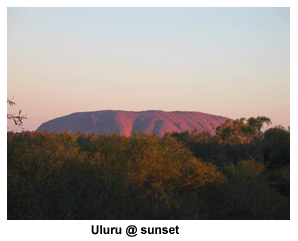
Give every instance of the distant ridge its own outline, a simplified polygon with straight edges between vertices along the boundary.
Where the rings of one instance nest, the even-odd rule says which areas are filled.
[[[148,134],[156,132],[161,138],[165,133],[175,131],[180,132],[193,129],[197,127],[201,130],[207,131],[212,134],[215,134],[216,127],[224,123],[224,122],[230,118],[198,112],[175,111],[168,112],[157,110],[139,111],[141,112],[127,111],[103,110],[102,111],[86,112],[80,112],[57,118],[44,123],[39,127],[38,127],[36,131],[47,131],[61,133],[66,129],[68,131],[72,133],[76,133],[79,131],[83,133],[107,134],[108,135],[115,132],[124,136],[131,136],[132,131],[137,129],[137,130],[146,132]]]

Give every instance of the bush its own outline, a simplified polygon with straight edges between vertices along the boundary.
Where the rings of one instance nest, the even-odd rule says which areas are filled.
[[[201,158],[195,158],[191,151],[174,137],[169,134],[160,139],[156,134],[149,135],[137,132],[131,137],[125,137],[115,134],[109,136],[105,135],[92,135],[64,133],[60,134],[47,132],[30,132],[14,133],[8,132],[7,137],[7,183],[8,219],[141,219],[289,219],[289,193],[281,195],[277,190],[289,189],[289,166],[285,166],[276,171],[268,172],[265,166],[253,161],[241,161],[236,164],[231,163],[227,166],[222,166],[222,171],[215,165],[210,163],[218,161],[215,156],[210,155],[210,162],[204,162]],[[270,184],[279,180],[282,189]]]
[[[237,165],[231,164],[225,168],[224,172],[228,179],[225,185],[218,189],[213,196],[217,194],[219,203],[217,202],[211,204],[209,208],[214,214],[217,219],[289,219],[289,200],[280,195],[280,193],[269,188],[262,174],[264,166],[254,161],[240,161]]]
[[[201,188],[222,183],[226,180],[215,166],[194,158],[190,151],[180,145],[171,136],[161,139],[154,135],[149,136],[143,133],[137,133],[129,138],[114,134],[110,136],[102,135],[92,135],[84,136],[67,133],[60,134],[45,132],[25,132],[18,134],[8,133],[8,219],[188,219],[194,217],[194,212],[201,203],[199,195]]]

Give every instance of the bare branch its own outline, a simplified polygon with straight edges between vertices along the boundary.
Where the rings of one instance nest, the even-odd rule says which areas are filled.
[[[7,118],[10,119],[12,119],[14,122],[16,126],[17,124],[19,130],[19,128],[23,129],[25,128],[22,128],[23,124],[22,120],[24,119],[28,119],[27,118],[26,116],[21,116],[21,111],[20,109],[19,114],[17,117],[15,114],[7,114]],[[7,102],[10,106],[15,105],[17,104],[12,101],[13,100],[7,99]]]

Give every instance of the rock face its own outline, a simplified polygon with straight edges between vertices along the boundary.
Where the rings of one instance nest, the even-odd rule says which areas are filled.
[[[197,112],[185,112],[176,111],[172,112],[156,111],[155,110],[138,112],[128,111],[123,111],[103,110],[105,111],[85,112],[75,113],[48,121],[42,124],[36,131],[47,131],[60,133],[66,130],[72,133],[76,133],[79,131],[83,133],[107,134],[108,135],[115,132],[124,136],[131,136],[132,131],[135,130],[143,131],[149,134],[153,132],[157,133],[161,137],[167,132],[175,131],[180,132],[188,130],[191,130],[196,127],[201,130],[209,131],[211,134],[215,134],[215,128],[223,123],[230,118]]]

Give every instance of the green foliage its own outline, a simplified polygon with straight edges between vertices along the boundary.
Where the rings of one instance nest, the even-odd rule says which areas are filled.
[[[268,129],[264,134],[264,154],[266,158],[266,165],[269,166],[274,166],[289,165],[290,163],[290,131],[281,126],[276,126],[276,127]]]
[[[261,140],[262,136],[262,134],[261,130],[265,123],[268,125],[272,122],[271,121],[268,117],[259,117],[259,115],[256,119],[252,117],[247,120],[245,118],[241,118],[234,121],[228,120],[222,125],[216,128],[216,133],[219,138],[219,143],[222,144],[228,144],[226,143],[235,144],[249,144],[256,141],[257,140]]]
[[[265,167],[253,161],[241,161],[236,166],[232,164],[227,167],[225,171],[229,179],[227,187],[227,198],[233,210],[244,215],[249,216],[254,219],[289,219],[289,200],[285,200],[277,191],[268,188],[268,185],[260,174],[264,169]]]
[[[253,141],[252,140],[254,135],[256,135],[256,130],[253,128],[247,123],[246,122],[245,118],[240,118],[242,119],[238,119],[235,121],[227,120],[224,124],[216,128],[216,133],[219,138],[219,143],[224,145],[229,143],[230,144],[248,144]]]
[[[190,150],[195,157],[199,159],[212,159],[218,151],[218,144],[216,138],[206,131],[198,131],[200,130],[196,128],[191,131],[185,131],[180,133],[178,132],[167,133],[167,135],[169,135],[175,138],[177,142],[181,143],[183,146]]]
[[[266,170],[266,174],[269,185],[272,188],[279,191],[283,195],[287,197],[290,197],[290,165],[285,165],[287,166],[283,166],[276,168],[271,168]]]
[[[217,134],[219,144],[223,145],[223,146],[227,145],[237,151],[244,153],[244,158],[252,160],[254,159],[264,165],[263,139],[263,134],[262,129],[264,124],[271,125],[271,120],[267,117],[262,117],[258,116],[256,119],[252,117],[247,120],[244,118],[238,119],[234,121],[228,120],[223,124],[216,128],[216,136]],[[239,161],[239,158],[236,159]]]
[[[223,183],[225,179],[215,166],[196,159],[191,153],[173,138],[168,136],[162,139],[153,134],[149,136],[143,133],[136,133],[132,137],[128,138],[115,134],[109,136],[103,135],[88,135],[84,136],[65,133],[60,134],[44,132],[24,132],[18,134],[8,133],[8,219],[146,219],[169,218],[189,218],[180,210],[187,209],[184,204],[189,200],[198,204],[197,189],[203,186],[213,185]],[[188,209],[188,216],[193,213]]]
[[[269,188],[264,175],[262,173],[266,167],[254,161],[240,161],[237,165],[231,164],[224,168],[224,172],[227,178],[226,185],[222,186],[209,195],[215,201],[209,204],[209,210],[212,210],[215,219],[289,219],[290,212],[289,199],[283,196],[278,192]]]
[[[116,134],[110,135],[81,134],[40,132],[7,133],[7,177],[8,219],[191,219],[286,219],[289,208],[288,198],[283,199],[279,193],[268,187],[264,176],[269,175],[266,171],[265,166],[253,161],[243,161],[236,165],[231,164],[221,170],[215,165],[218,151],[217,139],[206,133],[195,130],[191,132],[172,133],[160,138],[155,134],[148,135],[142,132],[136,132],[130,137],[124,137]],[[289,168],[282,170],[280,176],[286,180],[289,175]],[[193,153],[203,156],[212,161],[206,162],[201,158],[196,158]]]

